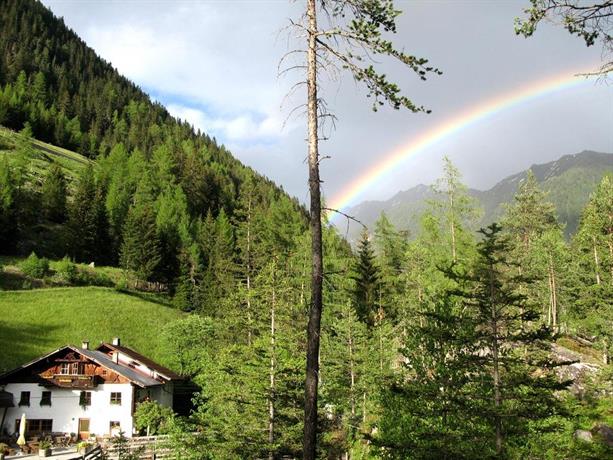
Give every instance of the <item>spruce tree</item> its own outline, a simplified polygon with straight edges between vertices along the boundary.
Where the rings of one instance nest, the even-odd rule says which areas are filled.
[[[120,255],[120,263],[123,268],[133,273],[137,278],[137,280],[148,281],[158,281],[158,276],[159,266],[161,258],[160,249],[160,243],[158,237],[154,210],[151,204],[147,203],[135,203],[129,209],[123,233],[123,238]]]
[[[355,283],[353,291],[354,305],[358,318],[362,321],[370,326],[374,325],[376,321],[380,301],[379,296],[381,292],[380,279],[380,274],[367,230],[363,230],[357,249],[357,258],[352,277]]]
[[[391,381],[383,382],[381,395],[382,417],[379,425],[380,431],[373,441],[384,458],[405,459],[461,459],[490,458],[494,451],[484,440],[487,435],[487,420],[472,411],[475,388],[471,378],[479,371],[474,356],[478,350],[475,335],[475,321],[462,310],[462,306],[449,290],[421,302],[416,315],[420,317],[408,330],[401,350],[402,364]]]
[[[90,164],[83,172],[76,186],[76,190],[72,197],[72,201],[69,207],[69,216],[67,227],[69,232],[68,239],[70,243],[69,250],[72,256],[76,261],[88,263],[96,260],[97,255],[96,250],[96,243],[98,232],[98,215],[96,201],[96,184],[93,169]]]
[[[138,280],[149,281],[160,281],[160,272],[161,250],[157,228],[155,211],[153,207],[154,187],[149,173],[146,171],[139,182],[132,204],[129,209],[123,231],[120,255],[120,263],[123,268],[133,273]]]
[[[552,360],[550,347],[554,337],[551,329],[536,322],[539,317],[538,307],[530,302],[519,288],[532,282],[529,278],[517,274],[510,259],[510,246],[497,224],[492,224],[486,229],[479,230],[484,239],[478,244],[478,258],[471,274],[456,273],[452,275],[458,280],[460,287],[455,293],[462,299],[463,307],[474,318],[476,335],[475,340],[477,367],[466,371],[474,373],[476,393],[474,397],[478,402],[474,407],[490,426],[491,437],[488,443],[499,457],[508,454],[511,444],[520,445],[532,433],[544,429],[541,421],[559,412],[561,405],[554,393],[567,387],[569,382],[561,382],[555,371],[558,364]]]

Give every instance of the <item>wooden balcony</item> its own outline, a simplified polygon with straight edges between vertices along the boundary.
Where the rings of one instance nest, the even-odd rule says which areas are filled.
[[[93,388],[97,385],[96,376],[84,375],[72,375],[56,374],[49,380],[56,386],[66,388],[88,389]]]

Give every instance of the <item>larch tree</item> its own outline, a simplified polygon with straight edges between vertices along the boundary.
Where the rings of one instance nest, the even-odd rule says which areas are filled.
[[[546,20],[560,22],[569,33],[577,36],[584,40],[586,46],[592,46],[598,41],[602,41],[602,67],[591,73],[605,76],[613,70],[613,1],[605,0],[590,2],[582,0],[530,0],[530,7],[523,10],[527,17],[515,19],[515,29],[517,34],[527,37],[532,36],[536,30],[539,23]]]
[[[467,227],[474,223],[479,215],[474,199],[469,195],[467,187],[461,181],[461,175],[456,166],[452,163],[448,157],[444,157],[443,162],[443,176],[437,181],[433,187],[434,192],[442,198],[440,201],[435,201],[434,203],[441,213],[442,220],[448,231],[450,244],[451,259],[453,263],[457,263],[465,251],[464,250],[467,243],[473,241],[466,236]]]
[[[573,242],[578,254],[583,256],[575,258],[575,272],[578,276],[574,283],[574,287],[572,295],[574,299],[571,315],[577,320],[577,325],[581,332],[592,331],[597,332],[598,343],[602,350],[604,364],[609,363],[613,340],[613,203],[613,176],[605,175],[585,207],[578,232]]]
[[[521,183],[512,203],[507,206],[502,221],[503,229],[510,237],[510,243],[511,257],[516,265],[514,268],[519,276],[541,280],[519,288],[534,302],[542,301],[545,305],[545,298],[549,298],[550,308],[544,310],[543,319],[547,319],[548,312],[556,309],[555,280],[552,285],[552,272],[555,278],[553,258],[553,249],[556,245],[542,243],[541,239],[560,234],[560,227],[557,220],[555,206],[548,200],[547,193],[541,190],[534,174],[530,169],[525,179]],[[546,288],[543,280],[547,280]]]
[[[62,223],[66,217],[66,203],[67,189],[66,178],[60,165],[56,163],[52,163],[48,170],[42,185],[41,194],[42,207],[47,218],[53,222]]]
[[[373,110],[387,102],[395,109],[406,108],[413,112],[425,111],[424,107],[416,105],[407,97],[401,94],[400,88],[374,67],[373,58],[384,56],[390,57],[405,65],[424,81],[429,73],[441,74],[438,70],[430,66],[427,60],[397,50],[385,35],[396,32],[396,19],[400,13],[390,0],[307,0],[305,13],[301,21],[291,22],[292,26],[306,42],[306,49],[296,50],[287,54],[306,56],[306,63],[291,67],[306,70],[306,78],[296,86],[306,85],[307,95],[306,111],[307,119],[309,186],[310,197],[311,265],[311,302],[307,332],[307,351],[305,389],[304,459],[314,459],[316,454],[318,381],[320,329],[323,301],[322,291],[323,283],[322,225],[321,218],[322,213],[319,146],[320,136],[320,121],[331,116],[326,110],[326,104],[318,92],[320,88],[319,82],[324,72],[346,70],[359,82],[365,84],[369,96],[373,98]],[[326,25],[322,27],[320,23],[326,21]]]

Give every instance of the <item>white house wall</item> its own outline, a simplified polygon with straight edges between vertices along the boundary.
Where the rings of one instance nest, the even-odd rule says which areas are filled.
[[[142,389],[138,389],[136,395],[137,402],[148,398],[155,401],[161,405],[166,407],[173,408],[173,396],[174,386],[173,382],[165,383],[167,384]]]
[[[133,403],[133,388],[131,384],[101,384],[92,389],[85,391],[91,391],[91,405],[84,410],[79,404],[81,389],[47,388],[32,383],[6,384],[5,391],[13,394],[15,406],[7,410],[5,422],[2,428],[13,434],[15,430],[15,420],[20,418],[24,412],[27,419],[53,419],[53,432],[72,433],[78,433],[78,422],[80,418],[90,419],[90,433],[99,436],[110,435],[110,421],[119,421],[122,429],[127,436],[131,436],[133,431],[132,407]],[[30,391],[30,406],[18,406],[22,391]],[[43,391],[51,391],[51,406],[39,406]],[[110,397],[112,392],[122,392],[121,405],[110,405]]]

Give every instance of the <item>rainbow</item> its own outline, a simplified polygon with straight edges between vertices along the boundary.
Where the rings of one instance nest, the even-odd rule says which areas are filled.
[[[334,196],[327,206],[332,209],[342,211],[355,202],[358,197],[367,189],[378,182],[407,159],[414,156],[442,140],[470,127],[481,120],[495,115],[505,110],[547,95],[575,87],[591,80],[576,75],[585,72],[571,72],[567,71],[563,74],[547,78],[516,89],[480,103],[452,117],[422,134],[396,150],[384,155],[383,159],[350,183]],[[333,221],[339,214],[333,212],[329,218]]]

